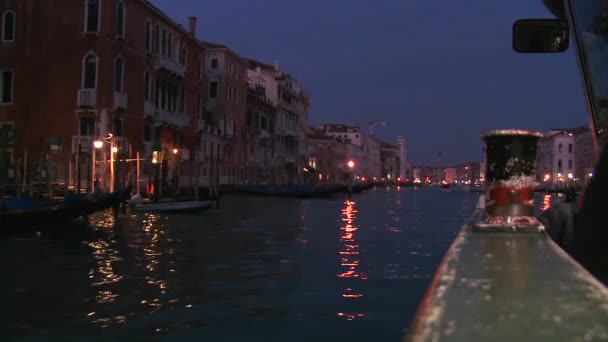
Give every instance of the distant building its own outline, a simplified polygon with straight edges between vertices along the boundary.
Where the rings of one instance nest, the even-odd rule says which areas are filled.
[[[314,173],[315,182],[324,183],[345,183],[348,179],[348,175],[346,155],[346,144],[334,137],[326,135],[318,131],[313,131],[308,134],[307,140],[308,142],[308,163],[307,172]]]
[[[382,170],[381,177],[389,181],[396,181],[401,178],[400,168],[401,166],[400,159],[401,147],[386,143],[381,143],[381,158]]]
[[[565,186],[569,183],[574,182],[574,178],[577,178],[575,160],[575,139],[574,137],[575,129],[552,129],[545,133],[545,136],[539,140],[537,154],[537,180],[546,186],[557,187]]]
[[[446,167],[444,171],[444,180],[447,184],[451,184],[455,183],[456,179],[456,168],[451,166],[447,167]]]

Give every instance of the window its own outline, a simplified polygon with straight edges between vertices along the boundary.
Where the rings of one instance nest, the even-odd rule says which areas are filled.
[[[151,24],[149,20],[147,20],[145,24],[145,37],[144,42],[145,52],[150,53],[152,48],[152,31]]]
[[[146,70],[144,74],[144,100],[146,101],[150,101],[151,95],[151,86],[150,71],[148,70]]]
[[[266,117],[262,116],[260,120],[260,128],[266,130],[267,128],[267,121]]]
[[[160,41],[160,29],[158,25],[156,25],[154,26],[153,35],[153,40],[152,51],[154,54],[158,54],[159,53]]]
[[[209,96],[211,98],[215,98],[217,97],[218,89],[218,82],[216,81],[212,81],[211,83],[210,81]]]
[[[573,166],[572,160],[569,160],[568,163],[568,169],[572,169],[572,164]]]
[[[144,125],[143,140],[146,141],[152,141],[152,129],[150,125]]]
[[[212,60],[211,58],[211,68],[213,69],[217,69],[218,67],[218,60],[217,58],[213,58]]]
[[[122,121],[118,118],[117,118],[113,120],[112,125],[112,129],[113,135],[118,136],[122,136]]]
[[[166,55],[167,53],[167,45],[166,47],[167,39],[167,31],[163,28],[162,32],[161,41],[161,53],[162,55]]]
[[[573,152],[573,145],[574,144],[570,143],[568,149],[570,154],[571,153]]]
[[[99,25],[100,7],[99,0],[85,0],[85,32],[90,33],[99,31]]]
[[[224,94],[225,92],[225,96],[229,101],[230,99],[230,94],[231,96],[229,84],[225,84],[225,89]]]
[[[184,66],[187,64],[187,50],[185,44],[182,43],[180,46],[179,61],[180,64]]]
[[[125,34],[125,11],[124,4],[120,0],[117,5],[116,16],[116,36],[124,38]]]
[[[558,152],[561,153],[562,151],[562,146],[561,142],[558,146]]]
[[[561,170],[562,168],[562,161],[560,158],[558,161],[558,170]]]
[[[173,43],[174,39],[173,37],[173,33],[169,33],[168,35],[167,44],[167,57],[169,57],[169,59],[172,59],[173,55]]]
[[[84,58],[83,63],[83,81],[82,85],[84,89],[95,89],[96,87],[97,60],[97,57],[91,54],[89,54]]]
[[[11,104],[13,101],[13,70],[5,70],[1,72],[0,85],[0,104]]]
[[[15,37],[15,13],[9,10],[5,12],[2,18],[2,41],[6,42],[13,41],[14,41]]]
[[[115,61],[115,69],[114,86],[114,90],[117,92],[123,92],[123,85],[124,67],[122,58],[118,57]]]
[[[95,127],[95,118],[91,117],[83,117],[81,118],[80,119],[80,136],[91,136],[95,135],[94,131]]]
[[[199,55],[198,60],[198,65],[199,81],[202,81],[204,77],[204,57],[201,55]]]

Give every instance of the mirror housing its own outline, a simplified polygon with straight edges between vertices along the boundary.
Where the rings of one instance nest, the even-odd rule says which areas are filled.
[[[558,19],[527,19],[516,21],[513,26],[513,48],[516,52],[525,53],[550,53],[563,52],[567,50],[569,45],[569,28],[566,20]]]

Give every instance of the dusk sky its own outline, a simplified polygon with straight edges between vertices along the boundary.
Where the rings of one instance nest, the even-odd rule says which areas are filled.
[[[328,122],[363,123],[373,120],[387,120],[388,126],[375,128],[377,135],[388,142],[395,142],[398,135],[404,135],[407,139],[410,158],[413,163],[434,163],[438,152],[442,152],[445,164],[482,159],[482,143],[479,137],[481,131],[502,128],[524,128],[542,130],[552,127],[570,127],[588,123],[573,48],[562,54],[522,55],[512,51],[511,26],[516,19],[549,17],[540,0],[515,0],[499,1],[391,0],[380,1],[358,0],[268,0],[256,1],[234,0],[209,1],[203,0],[152,0],[154,4],[186,28],[188,16],[197,16],[199,20],[197,31],[198,38],[228,45],[242,56],[255,58],[271,64],[278,59],[281,68],[300,79],[311,96],[310,123],[314,125]]]

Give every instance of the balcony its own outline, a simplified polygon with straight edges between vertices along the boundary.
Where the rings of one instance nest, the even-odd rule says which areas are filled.
[[[91,108],[96,107],[96,89],[79,89],[77,95],[77,103],[78,107],[85,108]]]
[[[152,102],[145,101],[144,104],[144,117],[149,117],[153,118],[155,115],[155,104]]]
[[[187,127],[190,123],[189,117],[187,115],[183,114],[172,113],[162,109],[158,109],[155,113],[155,118],[157,125],[164,125],[173,126],[181,128]]]
[[[156,65],[155,65],[157,70],[165,70],[178,76],[182,78],[185,78],[186,67],[172,60],[168,56],[159,55],[156,60]]]
[[[115,90],[113,98],[113,109],[117,110],[118,109],[126,110],[127,109],[128,101],[128,97],[126,93],[122,92],[116,92]]]
[[[72,139],[72,153],[83,152],[90,152],[92,143],[92,136],[73,136]]]

